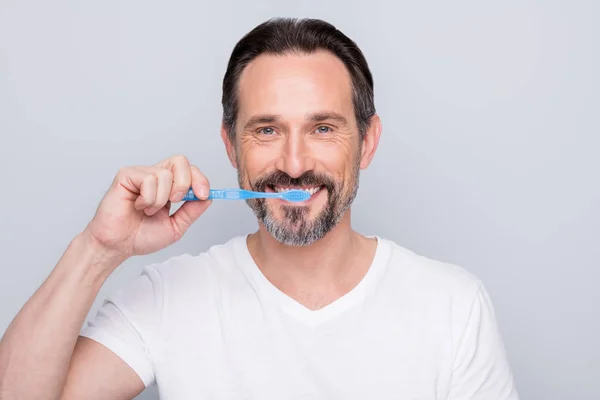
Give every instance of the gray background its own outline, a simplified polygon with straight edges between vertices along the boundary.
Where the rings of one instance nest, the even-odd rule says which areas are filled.
[[[235,170],[229,165],[219,136],[221,80],[232,45],[248,30],[270,16],[314,16],[330,20],[360,44],[370,63],[376,80],[376,103],[385,127],[373,166],[362,175],[362,186],[354,208],[354,225],[361,232],[383,236],[424,255],[461,265],[481,277],[492,296],[522,399],[569,400],[600,399],[599,200],[599,91],[600,7],[597,1],[416,2],[280,1],[245,2],[151,1],[1,1],[0,6],[0,255],[0,332],[4,332],[14,315],[49,273],[71,239],[87,224],[119,166],[154,163],[173,154],[184,154],[204,171],[215,187],[236,186]],[[252,214],[243,203],[215,203],[179,243],[154,255],[130,260],[105,283],[90,317],[106,295],[139,273],[141,265],[184,252],[196,252],[256,228]],[[139,397],[154,400],[154,388]]]

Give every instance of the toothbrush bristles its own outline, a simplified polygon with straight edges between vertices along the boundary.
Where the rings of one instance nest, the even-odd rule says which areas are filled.
[[[293,189],[284,193],[284,198],[289,201],[298,202],[304,201],[309,199],[311,195],[308,191],[304,190]]]

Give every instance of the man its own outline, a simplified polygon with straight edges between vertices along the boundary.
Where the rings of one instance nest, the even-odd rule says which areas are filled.
[[[209,183],[205,176],[183,156],[169,158],[154,166],[123,168],[117,175],[89,225],[72,242],[50,276],[20,311],[0,343],[0,398],[5,399],[130,399],[155,382],[163,399],[382,399],[513,400],[518,398],[489,297],[480,281],[462,268],[427,259],[380,237],[366,237],[352,229],[350,207],[358,189],[359,170],[367,168],[376,151],[382,127],[374,108],[372,76],[359,48],[338,30],[323,21],[276,19],[257,26],[235,46],[224,78],[222,138],[242,188],[270,192],[298,188],[311,191],[311,199],[297,204],[275,199],[247,201],[260,223],[257,232],[234,239],[196,255],[183,255],[145,268],[140,277],[106,301],[96,318],[79,332],[93,301],[106,278],[128,257],[156,252],[177,241],[211,204],[207,199]],[[190,186],[201,201],[187,202],[171,216],[170,203],[180,201]]]

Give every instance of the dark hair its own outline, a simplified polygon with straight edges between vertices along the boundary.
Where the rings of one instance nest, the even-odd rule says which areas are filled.
[[[235,139],[235,128],[238,111],[238,84],[242,71],[253,59],[262,54],[282,54],[292,52],[301,52],[310,53],[320,50],[330,51],[344,63],[350,74],[352,80],[354,109],[360,135],[362,139],[370,123],[370,119],[375,113],[373,83],[373,79],[364,55],[355,43],[331,24],[321,20],[315,19],[275,18],[260,24],[242,38],[236,45],[232,51],[223,81],[222,105],[223,109],[223,123],[231,140]]]

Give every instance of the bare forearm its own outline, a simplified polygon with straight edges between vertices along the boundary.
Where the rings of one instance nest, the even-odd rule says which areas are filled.
[[[62,390],[75,344],[84,321],[100,288],[107,277],[122,260],[104,253],[94,246],[93,241],[84,233],[75,238],[49,277],[24,306],[15,318],[0,342],[0,399],[52,399],[57,398]]]

